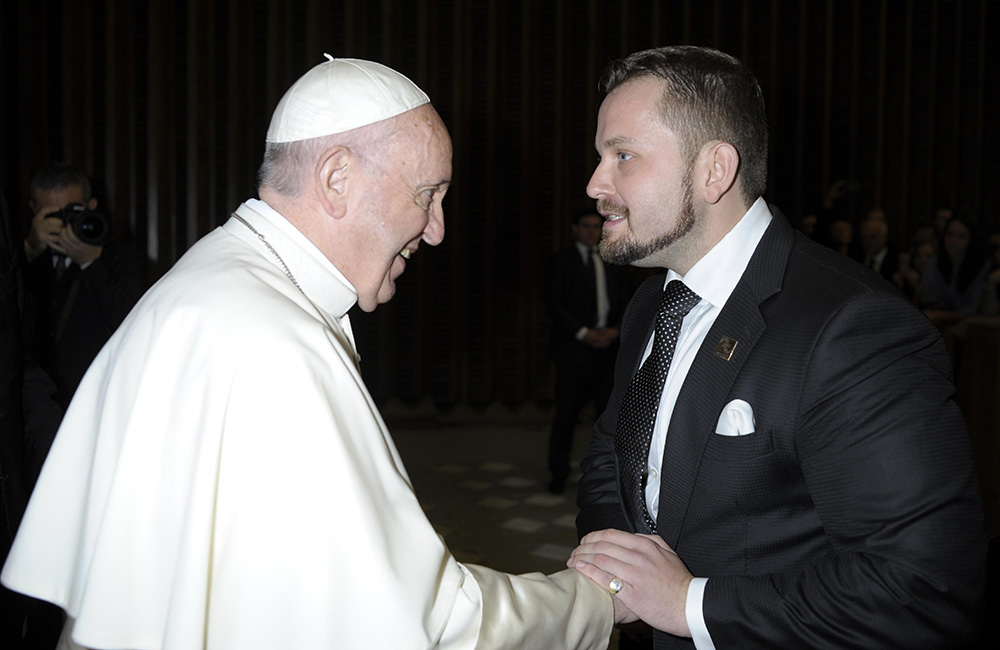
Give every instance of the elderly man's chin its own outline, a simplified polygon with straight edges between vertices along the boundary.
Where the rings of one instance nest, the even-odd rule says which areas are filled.
[[[368,301],[359,296],[358,306],[365,312],[373,312],[378,305],[386,303],[392,299],[396,291],[396,286],[395,281],[402,274],[405,269],[405,261],[399,257],[394,259],[382,281],[374,297],[374,301]]]

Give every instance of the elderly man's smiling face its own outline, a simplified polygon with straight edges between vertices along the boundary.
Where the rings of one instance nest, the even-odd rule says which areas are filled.
[[[434,109],[429,104],[407,112],[399,117],[399,133],[385,153],[382,169],[372,173],[360,207],[371,230],[365,265],[366,271],[363,283],[356,287],[359,293],[358,304],[364,311],[373,311],[378,304],[388,302],[395,294],[395,281],[404,271],[409,257],[417,251],[421,241],[433,246],[443,241],[445,231],[442,201],[450,183],[452,168],[452,143],[446,128]]]

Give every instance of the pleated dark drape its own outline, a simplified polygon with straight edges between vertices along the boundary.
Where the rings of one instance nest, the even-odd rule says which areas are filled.
[[[291,81],[329,54],[378,60],[410,76],[430,94],[455,142],[454,183],[446,201],[447,237],[438,250],[422,249],[400,282],[396,299],[373,314],[354,317],[366,376],[375,397],[433,401],[439,405],[544,402],[551,398],[551,371],[547,357],[547,321],[539,293],[545,258],[568,242],[568,215],[588,200],[584,189],[596,159],[593,148],[600,74],[606,61],[654,45],[684,43],[711,45],[740,57],[758,74],[771,120],[771,173],[767,197],[793,218],[818,204],[827,187],[844,178],[854,191],[841,201],[855,220],[873,204],[885,209],[895,243],[903,244],[917,223],[939,205],[969,209],[997,228],[996,151],[1000,4],[986,0],[539,0],[341,0],[42,0],[5,2],[0,3],[0,183],[16,216],[27,220],[27,184],[32,174],[47,160],[69,160],[92,175],[103,205],[119,230],[146,250],[153,278],[163,273],[194,241],[222,222],[240,201],[252,195],[270,112]]]

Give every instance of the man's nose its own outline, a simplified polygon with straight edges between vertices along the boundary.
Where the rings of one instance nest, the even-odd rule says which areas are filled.
[[[422,239],[428,244],[434,246],[438,245],[443,241],[445,234],[445,228],[442,206],[435,209],[432,206],[430,217],[423,233]]]

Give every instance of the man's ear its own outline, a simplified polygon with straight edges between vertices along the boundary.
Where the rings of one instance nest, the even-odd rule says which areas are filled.
[[[317,197],[327,214],[334,218],[341,218],[347,213],[347,198],[351,183],[358,180],[356,176],[359,170],[356,158],[348,148],[341,145],[337,145],[324,151],[319,158],[316,165],[316,189]]]
[[[701,190],[705,201],[710,204],[715,204],[734,186],[739,165],[739,154],[733,145],[725,142],[713,142],[706,146],[699,158],[700,176],[703,180]]]
[[[96,210],[98,203],[98,199],[97,201],[96,197],[92,197],[86,204],[86,207],[90,210]]]

